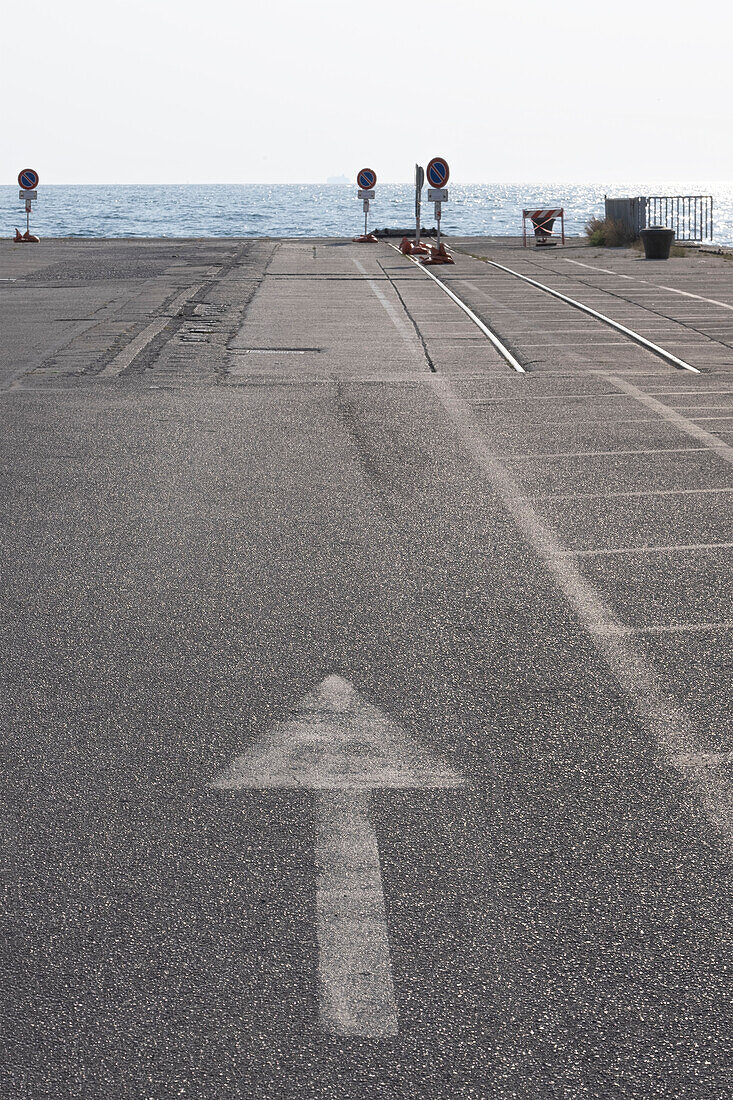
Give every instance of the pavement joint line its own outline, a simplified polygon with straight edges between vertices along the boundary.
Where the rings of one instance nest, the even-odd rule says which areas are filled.
[[[497,311],[511,314],[518,317],[524,316],[521,311],[513,308],[502,303],[468,280],[462,280],[460,284],[475,293],[485,296],[492,304]]]
[[[413,328],[415,336],[419,343],[431,374],[437,373],[437,369],[429,348],[424,323],[418,323],[413,312],[408,306],[404,296],[397,283],[386,269],[383,263],[379,259],[377,262],[384,275],[389,282]]]
[[[733,854],[733,793],[726,777],[715,773],[699,762],[702,756],[689,716],[664,687],[655,668],[646,656],[630,643],[632,638],[598,591],[584,576],[573,558],[566,556],[556,534],[527,500],[519,494],[517,483],[503,462],[494,455],[475,421],[471,407],[452,388],[446,378],[436,379],[435,392],[464,447],[476,465],[489,480],[527,544],[539,555],[563,596],[592,640],[598,653],[631,701],[643,725],[652,732],[663,757],[683,775],[694,797],[700,801],[713,825]]]
[[[526,370],[499,338],[453,291],[430,271],[412,257],[406,256],[409,261],[431,279],[451,298],[485,335],[504,359],[517,373],[526,374]],[[397,246],[389,244],[390,248],[402,255],[401,251]]]
[[[377,284],[371,277],[359,260],[354,259],[354,263],[358,270],[366,277],[365,281],[387,313],[404,342],[414,353],[416,349],[417,339],[413,331],[411,331],[384,294]]]
[[[733,464],[733,447],[721,440],[714,434],[701,427],[692,420],[683,416],[674,409],[658,400],[619,376],[609,372],[606,376],[609,382],[620,390],[628,394],[640,403],[680,430],[708,446],[727,462]],[[706,419],[731,419],[723,417]]]
[[[701,373],[699,369],[674,355],[645,337],[586,305],[542,283],[494,261],[483,258],[484,262],[533,286],[604,323],[621,332],[630,339],[659,357],[677,367],[697,374]]]
[[[634,547],[598,548],[581,550],[563,549],[562,553],[567,556],[580,557],[601,556],[623,554],[642,554],[687,552],[702,550],[717,550],[733,548],[733,542],[720,542],[716,543],[698,543],[638,546]]]
[[[686,623],[659,625],[636,626],[610,623],[602,624],[592,628],[594,633],[607,636],[623,636],[653,634],[684,633],[705,633],[723,630],[729,630],[733,628],[733,620],[724,620],[718,622]]]

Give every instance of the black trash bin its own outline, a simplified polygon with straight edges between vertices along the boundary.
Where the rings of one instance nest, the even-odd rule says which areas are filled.
[[[674,240],[674,230],[664,227],[654,226],[641,230],[640,234],[645,252],[645,259],[660,260],[665,260],[669,258],[672,244]]]

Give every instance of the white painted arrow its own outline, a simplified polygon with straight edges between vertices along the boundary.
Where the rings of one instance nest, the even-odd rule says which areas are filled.
[[[310,788],[317,792],[316,870],[317,874],[317,934],[319,946],[320,1021],[325,1030],[339,1035],[378,1038],[398,1034],[398,1024],[377,839],[368,814],[369,791],[376,788],[453,788],[463,783],[458,774],[426,753],[405,731],[376,707],[364,700],[349,682],[333,674],[302,700],[291,719],[276,723],[266,736],[241,756],[212,785],[220,789],[237,790],[276,787]]]

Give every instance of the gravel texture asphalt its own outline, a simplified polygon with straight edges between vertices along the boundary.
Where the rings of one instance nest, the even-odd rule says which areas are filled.
[[[534,249],[477,238],[456,241],[456,265],[435,271],[513,351],[529,372],[516,375],[467,316],[417,267],[389,247],[332,240],[51,241],[23,248],[0,242],[0,457],[2,593],[4,927],[1,1095],[16,1100],[200,1100],[226,1097],[502,1100],[718,1099],[731,1094],[730,704],[733,405],[733,265],[724,257],[693,254],[654,265],[632,250]],[[334,673],[464,779],[456,789],[374,789],[369,811],[379,848],[399,1033],[379,1040],[329,1035],[319,1024],[314,800],[308,789],[216,790],[211,781]],[[702,372],[678,371],[599,322],[484,262],[483,256],[554,287],[673,351]]]

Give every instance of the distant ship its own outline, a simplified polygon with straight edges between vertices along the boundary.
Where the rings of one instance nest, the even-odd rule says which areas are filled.
[[[342,175],[337,176],[332,176],[327,178],[327,185],[348,185],[350,181],[347,176]]]

